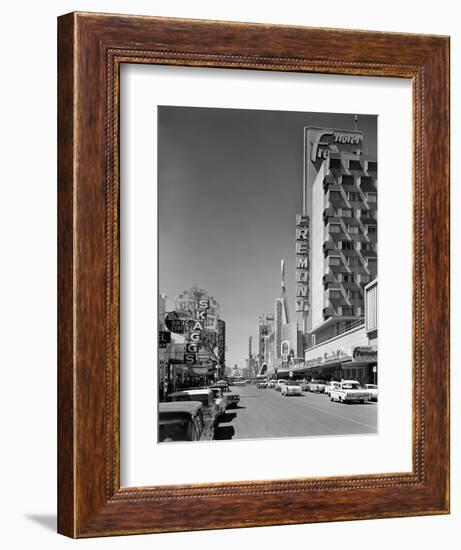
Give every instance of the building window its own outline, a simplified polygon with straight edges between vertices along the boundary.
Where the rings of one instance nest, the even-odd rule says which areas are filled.
[[[376,272],[377,264],[377,259],[375,258],[368,258],[367,264],[369,269],[370,270]]]
[[[372,161],[368,161],[368,171],[371,172],[376,172],[377,170],[377,162]]]
[[[330,290],[329,293],[329,298],[333,300],[336,300],[341,298],[341,292],[338,290]]]
[[[344,274],[339,274],[338,277],[338,281],[340,282],[349,283],[353,283],[354,281],[354,276],[355,275],[346,273]]]
[[[359,233],[359,229],[358,226],[352,225],[347,225],[348,233],[353,234],[357,234]]]
[[[355,291],[349,290],[348,293],[348,298],[354,300],[360,299],[361,298],[361,294],[359,291]]]
[[[376,236],[377,234],[377,226],[375,225],[367,225],[367,234],[371,236]]]
[[[328,262],[330,266],[340,266],[341,264],[341,259],[338,257],[334,256],[330,256]]]
[[[367,250],[372,251],[370,250],[375,250],[375,246],[373,243],[363,242],[361,244],[361,250]]]
[[[347,316],[353,316],[354,314],[354,308],[350,306],[342,306],[341,311],[342,311],[342,315]]]
[[[347,193],[347,197],[349,201],[359,201],[361,200],[361,196],[359,193],[350,191],[348,192]]]
[[[338,158],[330,158],[329,163],[330,170],[331,169],[340,169],[341,167],[341,160]]]
[[[350,160],[349,163],[349,169],[352,170],[361,170],[362,168],[360,161],[354,160]]]
[[[376,203],[377,201],[377,193],[367,192],[366,197],[367,195],[367,201],[371,203]]]
[[[345,185],[345,184],[350,185],[354,185],[354,176],[352,175],[343,175],[342,178],[342,184]]]
[[[359,258],[355,257],[348,257],[347,262],[348,260],[348,265],[352,267],[357,267],[361,265]]]
[[[337,202],[341,200],[341,193],[338,191],[330,191],[329,194],[329,200],[332,202]]]
[[[331,223],[329,225],[329,232],[332,233],[340,233],[340,231],[341,229],[339,224]]]
[[[355,249],[354,242],[352,241],[341,241],[340,246],[341,244],[341,249],[346,250],[353,250]]]
[[[343,217],[352,217],[352,210],[350,209],[345,208],[341,208],[340,211],[340,215]]]

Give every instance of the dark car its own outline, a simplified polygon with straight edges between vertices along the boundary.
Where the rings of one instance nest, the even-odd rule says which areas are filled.
[[[188,441],[193,441],[210,440],[213,436],[213,427],[209,420],[204,417],[202,403],[197,401],[191,401],[185,402],[181,401],[177,402],[159,403],[159,427],[158,442]]]

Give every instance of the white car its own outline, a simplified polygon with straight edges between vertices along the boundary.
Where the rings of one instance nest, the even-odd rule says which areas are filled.
[[[361,387],[359,382],[354,380],[343,380],[339,383],[339,387],[330,390],[330,401],[337,401],[342,403],[353,402],[358,402],[363,403],[370,398],[369,392]]]
[[[302,395],[301,385],[300,387],[299,383],[288,381],[281,385],[281,392],[282,396],[298,396]]]
[[[375,401],[379,400],[378,399],[378,386],[374,384],[365,384],[364,387],[369,393],[370,395],[370,400]]]
[[[326,395],[330,395],[331,390],[336,389],[337,389],[340,387],[340,383],[336,381],[330,381],[326,386],[324,392]]]
[[[282,385],[288,382],[286,379],[279,379],[276,381],[275,388],[274,386],[275,391],[281,391],[282,387]]]

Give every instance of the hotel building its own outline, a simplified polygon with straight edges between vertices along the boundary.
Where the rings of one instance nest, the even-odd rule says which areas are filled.
[[[377,159],[366,154],[363,131],[313,127],[305,127],[304,132],[304,172],[302,213],[296,218],[296,311],[305,336],[306,345],[303,362],[299,362],[290,370],[298,377],[318,376],[339,379],[349,377],[359,379],[362,383],[375,381],[377,367]]]

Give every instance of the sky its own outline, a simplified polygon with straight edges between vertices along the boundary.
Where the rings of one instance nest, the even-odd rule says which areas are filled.
[[[248,337],[253,336],[253,350],[257,352],[258,315],[274,312],[274,300],[280,296],[280,260],[285,259],[285,277],[289,312],[294,317],[295,216],[302,212],[303,127],[311,125],[342,129],[354,129],[354,115],[280,111],[158,106],[159,292],[167,295],[167,311],[173,310],[175,296],[196,284],[203,288],[219,302],[221,318],[226,322],[226,365],[244,367],[248,352]],[[376,155],[376,134],[377,116],[359,114],[358,129],[363,131],[368,154]]]

